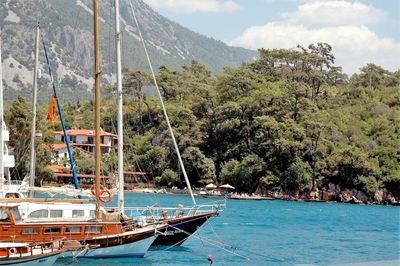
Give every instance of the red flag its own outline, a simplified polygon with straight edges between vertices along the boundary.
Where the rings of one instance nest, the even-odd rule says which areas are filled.
[[[50,102],[50,104],[48,108],[47,119],[51,122],[54,127],[56,123],[55,116],[55,110],[56,100],[56,96],[53,94],[52,98]]]

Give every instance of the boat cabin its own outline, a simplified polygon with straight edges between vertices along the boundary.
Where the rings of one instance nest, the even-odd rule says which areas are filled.
[[[4,225],[9,224],[15,224],[18,222],[22,221],[22,217],[19,211],[18,206],[19,205],[1,205],[0,208],[0,224]]]
[[[24,219],[28,221],[43,220],[43,219],[62,220],[89,220],[95,218],[95,204],[84,204],[62,203],[45,203],[47,204],[39,203],[22,203],[19,208]]]

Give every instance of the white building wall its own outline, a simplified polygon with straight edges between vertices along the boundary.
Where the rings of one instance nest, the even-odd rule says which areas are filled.
[[[105,136],[104,139],[104,143],[102,144],[104,144],[111,147],[112,142],[112,138],[109,136]]]
[[[68,156],[68,152],[66,146],[65,148],[57,150],[54,155],[55,155],[53,159],[50,161],[53,163],[57,162],[58,163],[64,158],[69,158]]]
[[[87,144],[88,140],[88,137],[87,136],[79,135],[77,136],[76,137],[76,144]]]

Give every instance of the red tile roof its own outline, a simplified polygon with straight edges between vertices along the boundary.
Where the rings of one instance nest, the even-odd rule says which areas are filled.
[[[54,172],[55,173],[63,173],[65,168],[64,166],[58,165],[48,165],[46,168]]]
[[[67,135],[70,136],[79,136],[77,135],[84,136],[95,136],[95,132],[94,130],[80,129],[69,129],[71,130],[67,130]],[[110,136],[116,138],[117,138],[117,135],[105,131],[101,131],[100,134],[100,136]],[[57,135],[63,135],[63,131],[58,131],[54,133]]]
[[[77,177],[80,178],[95,178],[95,175],[93,174],[77,174]],[[55,173],[53,174],[57,177],[71,177],[72,179],[72,174],[70,173]],[[109,179],[113,177],[105,176],[99,176],[104,179]]]
[[[144,172],[136,172],[124,171],[124,173],[123,171],[124,175],[146,175],[146,173]]]
[[[55,144],[51,144],[50,147],[54,150],[59,150],[67,148],[67,145],[64,143],[57,143]]]

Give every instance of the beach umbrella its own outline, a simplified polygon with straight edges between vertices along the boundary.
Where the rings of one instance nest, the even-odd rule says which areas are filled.
[[[217,186],[212,183],[209,184],[205,186],[207,187],[205,188],[209,189],[213,189],[217,187]]]
[[[228,184],[223,184],[225,185],[221,185],[220,188],[230,189],[234,189],[236,188]]]

